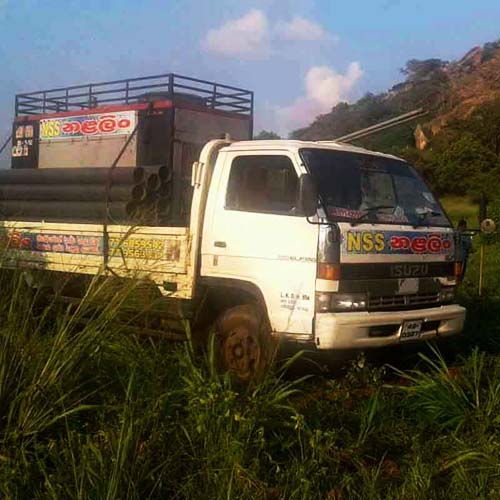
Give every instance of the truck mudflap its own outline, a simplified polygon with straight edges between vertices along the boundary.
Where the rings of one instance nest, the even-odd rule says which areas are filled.
[[[463,329],[466,313],[466,309],[458,305],[448,305],[439,307],[407,311],[335,313],[318,313],[315,317],[315,326],[314,337],[316,348],[321,350],[334,349],[361,349],[381,347],[447,337],[459,334]]]

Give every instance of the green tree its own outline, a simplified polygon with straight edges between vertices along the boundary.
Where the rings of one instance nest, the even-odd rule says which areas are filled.
[[[255,141],[256,140],[278,140],[283,138],[273,131],[261,130],[258,134],[254,136]]]
[[[435,154],[430,167],[435,187],[441,193],[468,194],[477,195],[482,189],[491,194],[498,192],[500,184],[500,168],[495,154],[471,134],[466,133]]]
[[[489,149],[500,159],[500,99],[495,100],[484,104],[477,109],[470,118],[464,122],[463,129],[468,132],[474,135],[483,145]]]
[[[408,61],[405,66],[401,69],[401,73],[407,76],[408,80],[412,81],[425,79],[431,75],[431,74],[441,70],[449,63],[437,58],[429,58],[431,59],[422,60],[412,59]]]
[[[500,39],[497,40],[493,42],[491,42],[485,43],[483,47],[482,58],[482,62],[488,61],[489,60],[493,58],[497,54],[500,49]]]

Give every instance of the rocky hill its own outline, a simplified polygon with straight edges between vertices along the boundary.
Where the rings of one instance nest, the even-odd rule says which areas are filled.
[[[478,47],[474,47],[458,61],[449,62],[438,59],[418,60],[410,60],[402,70],[406,79],[383,94],[368,94],[354,104],[341,103],[334,107],[331,112],[317,117],[311,125],[291,133],[294,138],[318,140],[334,138],[371,125],[416,108],[423,107],[429,110],[430,114],[422,125],[423,133],[434,135],[449,123],[458,119],[466,119],[482,104],[500,98],[500,40]]]
[[[320,116],[308,127],[293,132],[292,137],[313,140],[331,139],[370,126],[398,115],[422,107],[429,112],[420,121],[408,123],[354,142],[367,148],[392,153],[407,159],[417,166],[438,193],[477,196],[482,190],[500,203],[500,40],[472,49],[459,60],[450,62],[438,59],[410,60],[402,70],[406,79],[383,94],[368,94],[354,104],[341,103],[334,107],[331,112]]]

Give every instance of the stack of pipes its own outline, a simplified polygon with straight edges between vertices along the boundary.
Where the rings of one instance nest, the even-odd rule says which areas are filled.
[[[171,178],[170,169],[164,166],[149,166],[145,167],[120,167],[112,169],[99,167],[0,170],[0,220],[26,220],[54,222],[110,223],[154,225],[158,223],[166,206],[170,205],[171,198],[166,199],[165,192],[170,194]]]

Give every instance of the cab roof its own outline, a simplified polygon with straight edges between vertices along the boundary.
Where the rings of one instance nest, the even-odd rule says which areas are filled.
[[[344,143],[332,141],[319,141],[279,140],[254,140],[252,141],[239,141],[235,142],[230,145],[223,148],[223,151],[236,151],[273,150],[283,150],[292,151],[298,153],[299,149],[308,148],[342,151],[379,156],[403,161],[402,159],[392,155],[374,151]]]

